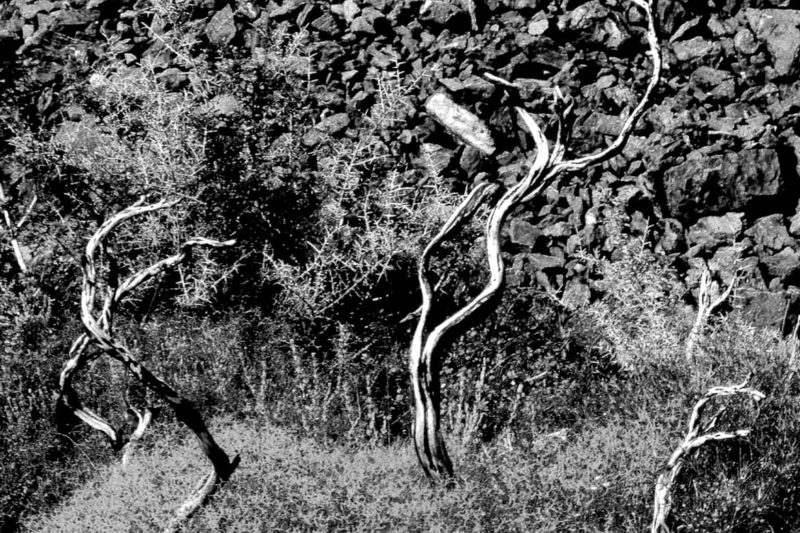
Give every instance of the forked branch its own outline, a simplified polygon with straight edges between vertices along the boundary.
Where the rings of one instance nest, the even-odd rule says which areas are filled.
[[[438,370],[442,341],[446,334],[461,324],[495,297],[502,288],[504,280],[504,263],[500,247],[501,231],[508,215],[515,207],[538,196],[563,173],[578,171],[603,162],[617,154],[626,143],[637,121],[650,103],[651,96],[660,79],[661,65],[660,53],[651,1],[631,0],[645,11],[647,18],[647,37],[652,64],[652,72],[646,89],[640,101],[627,118],[619,135],[608,147],[594,154],[564,161],[571,108],[557,88],[554,93],[554,109],[558,123],[558,135],[551,149],[541,129],[531,115],[519,106],[517,111],[534,139],[536,154],[531,168],[523,180],[508,189],[490,210],[486,227],[486,250],[490,279],[482,291],[463,307],[438,324],[430,324],[433,293],[431,288],[429,259],[435,249],[454,234],[457,229],[473,216],[481,205],[486,205],[499,185],[479,184],[458,207],[442,229],[431,241],[424,251],[420,260],[418,274],[423,300],[420,318],[410,347],[409,362],[414,399],[415,417],[413,429],[416,451],[421,465],[428,476],[452,476],[452,464],[448,456],[440,428],[440,388]],[[514,85],[493,75],[487,75],[487,80]]]
[[[714,398],[741,394],[750,397],[756,402],[763,400],[766,396],[758,390],[747,387],[747,380],[741,384],[725,387],[712,387],[694,406],[689,422],[688,430],[683,440],[675,450],[667,464],[664,472],[659,475],[655,488],[653,520],[651,526],[651,533],[670,533],[667,522],[672,505],[672,490],[689,454],[709,442],[726,440],[747,437],[751,431],[745,429],[730,431],[722,431],[712,432],[721,412],[712,417],[705,425],[701,425],[701,418],[707,403]]]
[[[164,201],[145,206],[142,199],[133,205],[119,212],[102,224],[88,242],[83,263],[83,281],[81,301],[81,316],[86,332],[75,341],[60,376],[61,400],[79,419],[106,435],[116,450],[124,448],[123,465],[129,461],[133,445],[144,433],[150,422],[152,415],[149,409],[139,411],[129,406],[129,415],[135,423],[135,430],[127,439],[103,417],[82,406],[77,394],[71,384],[76,372],[90,360],[102,354],[106,354],[117,360],[145,386],[170,405],[178,418],[197,436],[203,451],[212,464],[212,468],[195,490],[179,508],[165,531],[176,531],[185,520],[204,503],[209,496],[229,478],[239,461],[238,456],[231,460],[210,433],[202,416],[190,401],[183,397],[172,387],[147,369],[127,346],[112,335],[112,318],[117,305],[134,289],[160,273],[185,261],[194,246],[222,247],[233,245],[234,241],[221,242],[203,238],[195,238],[186,242],[178,253],[137,272],[118,284],[114,267],[110,269],[110,277],[105,285],[106,293],[101,308],[97,309],[98,274],[97,253],[110,233],[127,220],[142,214],[170,207],[178,203]],[[107,249],[104,257],[110,263],[114,260]]]
[[[695,347],[712,313],[729,298],[737,283],[738,279],[738,272],[735,273],[728,286],[717,298],[712,299],[711,293],[712,283],[710,270],[706,266],[701,274],[698,292],[698,307],[696,319],[688,335],[685,346],[685,360],[690,363],[694,361],[694,357]]]

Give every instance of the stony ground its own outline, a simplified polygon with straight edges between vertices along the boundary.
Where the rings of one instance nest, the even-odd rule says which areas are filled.
[[[524,174],[528,146],[511,106],[522,102],[546,124],[552,89],[557,86],[577,102],[574,153],[585,153],[602,145],[617,132],[623,117],[636,102],[648,72],[642,39],[642,12],[629,1],[478,0],[472,14],[468,2],[435,0],[427,2],[378,0],[251,2],[196,1],[183,6],[170,2],[13,0],[0,8],[0,47],[3,64],[1,86],[13,99],[15,112],[49,128],[69,120],[87,120],[86,113],[64,113],[78,72],[89,72],[115,60],[134,67],[145,58],[151,59],[165,86],[177,92],[193,82],[195,62],[158,37],[171,29],[167,12],[181,11],[189,54],[206,55],[215,49],[240,48],[258,51],[264,40],[262,28],[279,26],[291,33],[304,32],[303,54],[311,59],[308,81],[312,96],[304,105],[303,142],[310,152],[326,138],[359,134],[371,109],[385,102],[383,75],[393,72],[408,89],[408,105],[378,132],[379,142],[387,155],[382,166],[400,169],[406,182],[414,184],[431,172],[441,173],[458,190],[479,179],[512,183]],[[568,176],[511,221],[507,251],[513,257],[509,280],[513,284],[536,284],[565,296],[568,303],[579,304],[593,295],[595,273],[578,265],[581,249],[602,249],[613,256],[614,243],[607,240],[602,225],[614,206],[621,208],[633,234],[648,234],[660,251],[685,272],[690,289],[706,265],[726,284],[738,268],[747,291],[739,291],[737,304],[763,324],[782,320],[785,304],[796,302],[800,270],[798,198],[798,54],[800,47],[800,12],[787,1],[724,1],[704,3],[658,1],[666,71],[653,108],[638,126],[623,155],[587,176]],[[425,101],[442,93],[484,121],[495,149],[486,151],[459,143],[425,111]],[[486,81],[487,72],[516,82],[518,90]],[[236,103],[219,95],[225,103],[220,113],[235,113]]]

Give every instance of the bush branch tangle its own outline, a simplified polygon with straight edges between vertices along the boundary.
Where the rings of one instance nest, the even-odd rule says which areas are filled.
[[[669,528],[666,524],[672,505],[672,491],[677,478],[683,468],[688,454],[709,442],[748,437],[750,430],[720,431],[712,432],[720,415],[724,409],[712,417],[705,425],[701,425],[701,418],[708,402],[712,399],[718,397],[733,396],[739,394],[751,397],[756,402],[764,399],[765,395],[757,390],[747,387],[747,380],[740,384],[724,387],[713,387],[700,399],[694,407],[689,420],[688,430],[683,440],[673,453],[664,470],[659,476],[655,487],[653,521],[651,527],[651,533],[669,533]]]
[[[479,207],[487,203],[499,185],[479,184],[458,207],[444,226],[426,247],[419,262],[418,277],[423,299],[422,311],[410,348],[409,363],[414,399],[415,418],[413,428],[416,452],[423,470],[431,477],[451,477],[453,470],[440,429],[440,406],[439,359],[444,336],[489,302],[502,289],[504,278],[504,266],[500,244],[501,230],[509,212],[519,205],[539,196],[559,176],[566,172],[576,172],[601,163],[618,154],[627,141],[636,123],[650,103],[651,96],[660,79],[661,57],[654,18],[652,1],[631,0],[645,11],[647,18],[646,32],[652,64],[652,72],[646,89],[640,101],[627,118],[617,138],[606,148],[593,154],[564,161],[569,134],[571,105],[566,102],[557,88],[554,92],[556,117],[558,121],[557,137],[551,151],[543,133],[531,115],[519,106],[517,111],[531,134],[536,146],[536,157],[525,178],[507,190],[491,209],[486,226],[486,250],[490,274],[490,281],[477,296],[451,316],[436,324],[430,324],[434,297],[431,287],[429,261],[434,250],[475,214]],[[514,85],[493,75],[486,75],[490,81]]]
[[[204,238],[195,238],[185,242],[178,253],[137,272],[119,284],[113,256],[104,244],[107,237],[123,222],[137,216],[177,205],[177,201],[164,201],[143,206],[144,198],[114,215],[102,224],[88,242],[83,263],[83,281],[81,303],[81,319],[86,330],[73,344],[60,376],[60,402],[73,412],[83,422],[106,435],[115,450],[124,449],[123,464],[127,464],[134,444],[144,433],[152,417],[149,409],[139,411],[129,406],[128,415],[136,425],[133,433],[127,439],[103,417],[84,407],[72,385],[74,374],[91,360],[103,353],[122,363],[145,387],[153,391],[172,407],[177,418],[187,426],[198,438],[201,448],[212,464],[212,469],[178,510],[165,531],[176,531],[185,520],[204,503],[209,496],[229,478],[239,461],[238,456],[232,460],[216,442],[208,429],[202,416],[191,403],[163,380],[150,372],[124,343],[114,338],[112,330],[113,314],[118,304],[133,290],[146,281],[185,261],[194,246],[223,247],[233,245],[234,241],[217,241]],[[101,307],[97,307],[98,277],[97,272],[98,250],[103,250],[109,273],[105,286],[106,294]]]

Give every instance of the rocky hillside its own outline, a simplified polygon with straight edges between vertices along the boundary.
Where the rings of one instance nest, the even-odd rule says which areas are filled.
[[[64,110],[90,74],[110,62],[121,62],[134,69],[146,58],[152,60],[160,80],[169,90],[180,91],[192,82],[194,63],[159,37],[171,27],[162,10],[179,10],[191,54],[236,48],[261,53],[266,28],[303,34],[303,54],[311,60],[307,79],[313,97],[304,103],[303,144],[310,151],[325,138],[353,135],[364,125],[364,117],[383,100],[380,72],[395,72],[409,89],[408,106],[379,132],[380,143],[388,158],[372,170],[399,169],[409,185],[431,172],[441,173],[456,191],[479,179],[512,183],[525,173],[528,145],[511,107],[523,101],[545,124],[553,87],[557,86],[577,102],[573,151],[578,154],[598,148],[615,134],[648,76],[638,9],[623,0],[596,1],[488,0],[471,2],[355,0],[341,2],[289,0],[269,3],[213,0],[170,2],[79,0],[68,2],[13,0],[0,8],[0,49],[2,56],[2,87],[12,112],[43,129],[56,129],[71,121],[87,121],[91,111]],[[666,72],[652,108],[640,123],[623,154],[587,176],[568,176],[510,222],[507,251],[513,255],[510,284],[539,284],[574,305],[592,298],[593,274],[579,261],[581,250],[594,249],[613,256],[615,244],[606,238],[603,222],[616,207],[633,235],[645,235],[684,272],[690,289],[706,265],[726,284],[738,269],[741,284],[736,303],[762,324],[782,321],[787,303],[796,301],[800,272],[798,158],[800,15],[789,0],[720,0],[712,2],[658,1]],[[489,129],[492,145],[488,150],[460,144],[424,110],[426,100],[440,92],[479,117]],[[487,72],[516,82],[515,90],[486,80]],[[237,113],[234,96],[215,95],[228,106],[221,113]]]

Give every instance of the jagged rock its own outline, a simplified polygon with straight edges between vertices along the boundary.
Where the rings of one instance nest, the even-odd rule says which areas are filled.
[[[536,37],[540,36],[545,34],[549,28],[549,21],[547,16],[542,13],[535,16],[528,24],[526,30],[529,35]]]
[[[800,205],[796,212],[793,216],[790,221],[789,232],[792,235],[796,237],[800,237]]]
[[[756,53],[760,45],[751,31],[747,28],[741,26],[734,37],[734,46],[737,51],[748,56]]]
[[[617,137],[621,131],[625,121],[624,117],[609,115],[597,112],[592,112],[586,120],[581,124],[581,128],[598,133],[602,135]]]
[[[418,168],[425,170],[430,176],[439,177],[445,169],[450,166],[453,156],[452,151],[445,148],[440,145],[432,143],[423,143],[420,147],[418,157],[414,159],[413,164]]]
[[[756,327],[777,327],[781,326],[785,317],[787,304],[789,300],[785,292],[772,292],[762,289],[746,287],[736,291],[735,306],[744,317]]]
[[[745,15],[750,25],[755,32],[758,39],[766,43],[767,47],[773,59],[773,66],[777,74],[781,76],[792,74],[798,65],[797,59],[800,55],[800,16],[800,10],[774,9],[745,9]]]
[[[524,220],[516,219],[511,221],[509,235],[512,243],[533,247],[541,236],[542,232],[535,226]]]
[[[554,256],[536,253],[525,253],[518,256],[521,257],[525,260],[526,264],[525,268],[528,273],[534,273],[546,270],[557,269],[562,269],[565,265],[565,261],[563,258]]]
[[[46,0],[38,0],[34,2],[20,2],[18,3],[20,15],[27,20],[35,19],[38,13],[48,13],[58,8],[60,4]]]
[[[213,115],[220,116],[233,116],[239,113],[241,109],[241,105],[235,96],[228,94],[220,94],[211,99],[206,106],[207,112]]]
[[[560,302],[569,309],[577,309],[589,304],[591,299],[591,291],[588,285],[578,278],[572,278],[567,282]]]
[[[206,29],[206,34],[210,42],[218,46],[226,46],[235,38],[236,32],[236,27],[233,19],[234,15],[233,11],[230,5],[225,5],[222,9],[215,13],[209,22]]]
[[[426,111],[438,122],[461,140],[469,145],[474,147],[487,155],[493,154],[495,150],[494,142],[486,125],[475,115],[457,104],[444,94],[438,93],[429,98],[425,105]]]
[[[188,85],[189,81],[189,74],[177,68],[167,68],[155,77],[170,91],[176,91],[182,89]]]
[[[660,31],[665,35],[672,36],[676,31],[689,17],[688,13],[682,2],[675,1],[656,2],[656,11],[660,25]]]
[[[732,98],[735,94],[735,85],[733,75],[729,72],[706,66],[700,66],[690,76],[691,81],[702,88],[711,90],[719,96],[726,98]]]
[[[670,254],[671,253],[676,252],[685,245],[685,241],[683,225],[678,220],[670,218],[666,218],[661,221],[663,228],[659,242],[659,244],[664,253]]]
[[[686,61],[703,58],[708,56],[717,54],[720,50],[720,46],[717,42],[707,40],[701,37],[697,37],[684,41],[680,41],[673,44],[673,51],[679,61]]]
[[[668,207],[673,217],[685,221],[697,216],[718,213],[730,210],[745,209],[755,202],[779,201],[783,188],[781,169],[777,152],[771,149],[758,148],[710,155],[701,150],[690,153],[685,162],[667,169],[664,176],[664,188]]]
[[[743,213],[727,213],[722,216],[710,216],[699,219],[697,223],[690,227],[688,231],[687,240],[690,244],[699,245],[705,248],[712,248],[721,244],[731,243],[741,234],[743,227],[742,221]]]
[[[794,249],[788,247],[776,254],[762,256],[761,261],[765,266],[770,276],[783,280],[797,273],[800,269],[800,254]]]
[[[370,35],[375,35],[376,33],[374,26],[363,16],[359,16],[354,19],[350,26],[350,30],[357,34],[360,33]]]
[[[329,12],[324,12],[312,21],[310,25],[313,29],[328,37],[335,37],[342,33],[342,31],[333,15]]]
[[[482,156],[481,152],[477,148],[470,146],[466,146],[463,151],[459,160],[459,167],[469,176],[474,176],[478,171],[480,167]]]
[[[557,238],[562,238],[567,237],[573,233],[573,232],[568,223],[564,221],[561,221],[545,226],[541,233],[546,237]]]
[[[278,21],[294,17],[298,15],[304,7],[306,5],[305,0],[285,0],[278,5],[277,3],[270,2],[267,7],[269,19]]]
[[[329,138],[337,135],[344,131],[350,123],[350,119],[348,114],[343,112],[331,115],[321,120],[311,129],[304,134],[302,138],[302,143],[308,147],[314,147],[324,142]]]
[[[329,116],[323,119],[315,125],[315,129],[328,135],[335,135],[344,131],[350,123],[350,118],[348,114],[343,112],[344,113],[337,113]]]
[[[716,250],[712,258],[708,260],[708,266],[711,271],[716,273],[723,283],[727,285],[733,282],[734,278],[737,274],[751,280],[756,276],[761,276],[758,272],[758,258],[752,256],[744,258],[744,254],[750,249],[748,243],[736,243],[729,246],[723,246]]]
[[[345,0],[343,4],[343,15],[345,19],[348,24],[352,23],[359,14],[360,14],[361,10],[357,3],[353,0]]]
[[[778,250],[782,250],[787,247],[794,247],[797,243],[789,234],[784,223],[784,218],[782,214],[774,214],[757,219],[754,223],[745,233],[745,235],[752,237],[755,245],[761,249]]]
[[[441,26],[449,27],[460,26],[465,19],[468,23],[468,18],[464,10],[453,2],[449,2],[444,0],[433,0],[424,2],[423,8],[420,12],[420,20],[424,22],[434,23]]]
[[[545,0],[501,0],[502,4],[512,10],[518,11],[519,10],[533,10],[538,9],[545,4]]]

